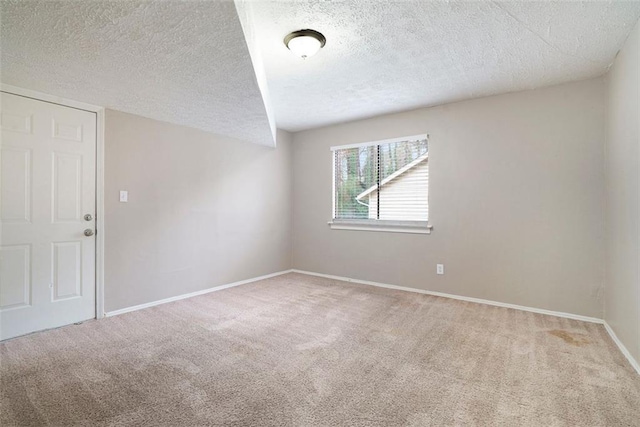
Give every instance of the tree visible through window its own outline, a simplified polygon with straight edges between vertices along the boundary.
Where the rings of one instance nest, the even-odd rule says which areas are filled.
[[[428,221],[428,144],[427,135],[412,137],[355,146],[334,147],[335,176],[334,187],[334,219],[417,221]]]

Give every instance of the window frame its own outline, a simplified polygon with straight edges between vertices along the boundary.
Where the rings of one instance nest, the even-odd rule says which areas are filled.
[[[336,210],[336,152],[340,150],[372,146],[378,146],[384,144],[403,142],[413,140],[429,139],[429,134],[420,134],[389,139],[329,147],[332,154],[332,204],[331,219],[328,223],[331,229],[338,230],[351,230],[406,233],[421,234],[430,234],[433,228],[429,222],[429,218],[425,221],[387,220],[371,219],[345,219],[335,218]],[[429,192],[427,196],[429,199]]]

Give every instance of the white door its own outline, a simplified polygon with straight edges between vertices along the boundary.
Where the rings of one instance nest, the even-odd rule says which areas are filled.
[[[95,317],[95,218],[96,113],[81,110],[1,92],[0,113],[1,140],[0,158],[0,339],[5,339],[44,329],[65,325]]]

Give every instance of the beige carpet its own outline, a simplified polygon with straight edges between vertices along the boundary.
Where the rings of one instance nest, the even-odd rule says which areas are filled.
[[[600,325],[423,295],[358,285],[295,274],[287,275],[145,310],[23,337],[1,344],[1,426],[35,425],[272,426],[564,426],[640,426],[640,376],[636,374]]]

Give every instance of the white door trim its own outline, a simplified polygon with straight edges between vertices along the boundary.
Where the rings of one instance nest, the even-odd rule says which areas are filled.
[[[95,280],[96,288],[96,318],[101,319],[104,315],[104,252],[105,234],[104,211],[104,135],[105,110],[103,107],[97,106],[39,92],[2,83],[0,85],[0,91],[33,99],[96,113],[97,122],[96,131],[96,237],[96,276]]]

